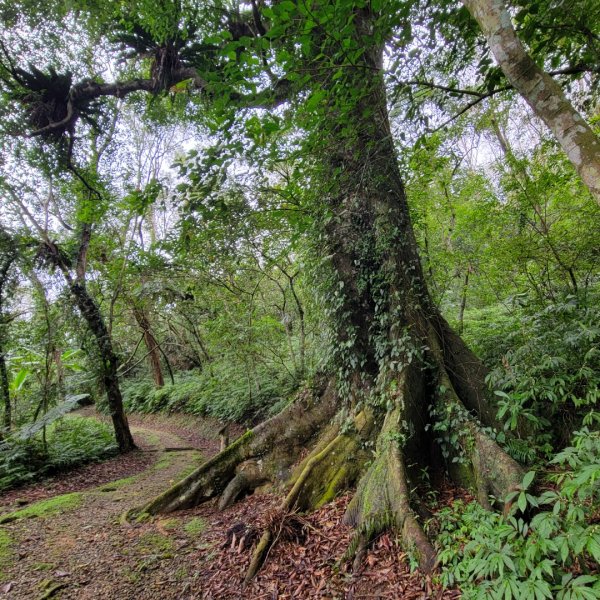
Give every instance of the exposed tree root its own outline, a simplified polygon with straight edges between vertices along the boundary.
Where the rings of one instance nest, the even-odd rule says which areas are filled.
[[[330,381],[326,386],[322,386],[314,392],[307,391],[279,414],[247,432],[231,444],[223,451],[204,463],[188,476],[140,509],[129,514],[129,518],[146,514],[152,515],[162,512],[170,512],[197,505],[224,492],[237,474],[236,468],[247,461],[254,460],[260,472],[265,480],[285,480],[288,466],[293,463],[305,443],[319,432],[325,424],[333,419],[338,409],[337,396],[334,386]],[[228,496],[233,496],[236,491],[243,493],[244,482],[242,476],[228,492]]]
[[[335,495],[342,485],[347,484],[349,479],[360,471],[360,463],[352,453],[359,448],[359,434],[369,428],[369,424],[373,421],[362,412],[354,419],[355,431],[347,434],[338,433],[340,427],[335,425],[326,431],[312,453],[303,461],[292,479],[292,486],[279,509],[284,519],[294,510],[313,508],[322,504]],[[258,571],[275,540],[274,528],[270,525],[264,532],[254,552],[246,577],[246,581],[252,579]]]
[[[443,361],[443,354],[433,335],[430,340],[433,353],[438,360],[438,391],[435,408],[438,419],[450,426],[460,446],[447,448],[456,459],[455,463],[449,465],[451,473],[459,483],[476,490],[478,501],[488,509],[492,508],[489,496],[493,495],[501,504],[508,494],[519,486],[524,474],[523,470],[514,459],[507,454],[491,436],[491,429],[486,431],[467,409],[456,391]]]
[[[269,481],[256,461],[252,460],[241,464],[236,469],[236,474],[228,484],[220,497],[218,506],[219,510],[223,510],[231,505],[245,495],[249,494],[262,484]]]
[[[408,434],[406,417],[411,391],[409,372],[406,368],[399,378],[398,392],[396,397],[395,408],[387,413],[383,426],[377,438],[376,457],[361,479],[354,497],[348,506],[344,521],[358,529],[357,533],[344,558],[349,559],[355,556],[355,567],[371,540],[384,529],[393,528],[400,532],[405,546],[415,552],[422,570],[427,573],[433,570],[436,560],[436,554],[411,509],[408,482],[403,451]]]
[[[418,506],[411,497],[407,465],[429,455],[423,451],[430,440],[424,430],[428,406],[437,422],[452,430],[451,456],[459,458],[448,464],[450,474],[459,482],[475,490],[481,503],[491,509],[490,494],[500,499],[520,484],[523,473],[518,464],[494,441],[492,432],[481,425],[480,419],[489,420],[491,411],[479,378],[468,380],[455,367],[455,362],[465,359],[467,349],[448,337],[441,341],[438,330],[432,326],[428,338],[427,361],[415,360],[396,372],[384,376],[391,385],[379,381],[377,389],[388,389],[388,409],[369,407],[358,411],[350,421],[343,422],[341,404],[331,380],[312,393],[305,393],[280,414],[245,434],[186,478],[144,507],[140,512],[154,514],[189,507],[220,495],[219,509],[223,509],[265,483],[282,483],[288,491],[274,518],[270,520],[255,549],[246,579],[254,577],[283,531],[299,512],[319,507],[358,482],[356,492],[347,509],[344,521],[357,529],[343,560],[354,559],[354,569],[358,569],[371,541],[385,529],[392,528],[398,532],[406,549],[412,552],[425,574],[433,571],[437,563],[436,554],[414,511]],[[307,449],[311,449],[291,472],[291,466]]]

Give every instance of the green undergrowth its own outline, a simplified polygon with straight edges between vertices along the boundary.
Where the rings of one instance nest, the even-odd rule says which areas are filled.
[[[48,517],[74,509],[81,504],[83,498],[83,494],[79,492],[74,492],[39,501],[32,504],[22,509],[0,516],[0,524],[12,522],[23,519]]]
[[[539,492],[535,492],[533,471],[526,475],[520,488],[507,497],[510,508],[507,515],[486,511],[477,503],[455,502],[451,507],[441,510],[429,524],[430,534],[435,534],[441,567],[440,582],[447,587],[459,586],[465,599],[519,600],[525,598],[537,600],[592,600],[600,598],[600,526],[597,519],[600,502],[600,432],[583,429],[574,435],[573,444],[557,455],[552,461],[553,472],[538,486]]]
[[[110,426],[92,418],[70,415],[46,427],[46,443],[44,443],[41,432],[32,438],[23,440],[16,435],[7,437],[0,445],[0,492],[23,484],[38,480],[42,477],[66,471],[80,465],[103,460],[116,455],[118,450],[114,438],[114,434]]]
[[[569,295],[543,307],[527,303],[524,299],[510,308],[495,306],[469,311],[463,337],[491,369],[487,380],[495,394],[498,406],[498,416],[508,434],[505,444],[510,454],[521,463],[533,465],[537,462],[544,464],[569,443],[572,432],[586,425],[591,425],[589,414],[600,403],[600,293],[589,290],[586,295]]]
[[[157,390],[151,380],[134,380],[123,383],[123,392],[125,405],[128,412],[152,413],[159,412],[185,412],[196,415],[213,417],[223,421],[241,422],[264,418],[279,411],[290,400],[298,384],[285,373],[262,370],[259,365],[254,373],[255,381],[249,387],[247,378],[227,365],[218,363],[199,373],[178,374],[174,385],[168,384]]]
[[[497,400],[498,418],[505,428],[496,437],[514,458],[531,469],[518,489],[506,497],[507,514],[486,511],[477,503],[458,502],[438,512],[428,525],[430,535],[435,538],[441,565],[440,582],[447,587],[459,587],[464,599],[531,600],[591,600],[600,598],[600,430],[600,413],[596,410],[600,399],[600,304],[597,292],[588,289],[587,295],[569,295],[543,306],[532,304],[526,297],[519,297],[509,306],[492,306],[467,312],[463,337],[490,368],[488,382]]]

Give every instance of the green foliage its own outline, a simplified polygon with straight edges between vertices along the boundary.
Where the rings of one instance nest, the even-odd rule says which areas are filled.
[[[56,406],[49,410],[34,422],[23,427],[13,435],[19,440],[25,441],[32,438],[38,433],[76,408],[81,401],[88,398],[88,394],[80,394],[74,396],[68,397],[66,401]]]
[[[587,298],[568,296],[562,301],[551,304],[540,310],[534,306],[516,306],[510,314],[495,308],[475,312],[476,318],[469,318],[466,335],[487,363],[493,367],[488,378],[490,386],[495,389],[499,408],[498,416],[505,424],[505,428],[523,439],[510,442],[513,453],[517,459],[532,460],[536,457],[536,451],[544,457],[567,442],[573,430],[581,426],[584,418],[600,399],[600,313],[596,294],[589,291]]]
[[[41,477],[72,468],[79,465],[104,459],[116,454],[117,450],[111,428],[95,419],[71,416],[47,426],[45,446],[39,435],[29,436],[25,439],[17,435],[5,439],[0,446],[0,491],[39,479]]]
[[[145,380],[126,382],[123,386],[124,401],[127,411],[149,413],[163,411],[180,411],[194,414],[211,416],[221,420],[239,422],[257,419],[278,412],[291,398],[297,384],[284,374],[257,366],[249,382],[246,372],[240,370],[238,366],[228,364],[224,361],[220,361],[201,373],[179,376],[175,384],[156,389],[151,381]]]
[[[521,489],[512,494],[512,505],[507,516],[485,510],[477,503],[455,502],[451,508],[443,509],[437,516],[439,557],[442,565],[441,582],[447,586],[459,585],[464,598],[489,598],[505,600],[526,598],[572,600],[590,600],[600,597],[600,574],[597,569],[600,558],[600,528],[597,522],[597,512],[600,500],[600,433],[584,429],[574,435],[574,445],[556,456],[551,462],[561,470],[551,478],[556,481],[555,486],[536,497],[528,491],[533,479],[532,473],[526,475]],[[525,516],[530,509],[539,510],[529,522]]]

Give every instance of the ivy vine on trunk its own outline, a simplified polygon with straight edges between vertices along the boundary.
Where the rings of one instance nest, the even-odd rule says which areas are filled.
[[[257,2],[248,18],[257,26],[225,37],[236,42],[227,55],[227,69],[207,66],[212,85],[191,66],[171,71],[171,76],[111,84],[83,83],[73,85],[66,100],[66,118],[46,124],[31,135],[62,135],[75,128],[82,104],[109,95],[123,97],[134,91],[157,91],[184,81],[209,101],[221,100],[251,107],[277,106],[286,101],[297,101],[301,130],[306,133],[301,154],[308,168],[320,255],[330,257],[323,284],[334,331],[333,357],[328,367],[279,414],[255,427],[135,513],[151,515],[186,508],[219,496],[221,509],[268,482],[283,492],[280,519],[295,510],[306,511],[326,503],[345,490],[355,490],[345,518],[357,531],[345,557],[359,559],[373,537],[386,528],[396,529],[425,572],[433,571],[437,557],[417,515],[418,501],[411,492],[416,468],[445,465],[454,480],[473,489],[482,505],[492,509],[491,495],[499,502],[522,482],[522,468],[494,441],[495,409],[487,395],[484,367],[444,319],[430,297],[424,277],[389,122],[382,64],[383,48],[393,26],[378,2],[323,2],[316,18],[303,3],[274,2],[261,23]],[[46,239],[46,247],[61,270],[100,347],[104,360],[104,376],[113,418],[124,418],[116,377],[116,359],[99,311],[84,287],[85,253],[91,232],[83,228],[76,278],[72,276],[56,245]],[[262,60],[247,63],[265,65],[265,73],[250,73],[263,83],[268,74],[272,88],[257,87],[255,94],[240,94],[246,70],[235,62],[256,37],[257,52]],[[246,577],[255,576],[274,541],[274,531],[266,529],[257,547]],[[277,78],[266,63],[269,51],[279,56],[278,72],[289,70],[288,77]],[[124,419],[122,445],[130,443]]]
[[[345,67],[333,78],[323,78],[321,71],[314,69],[312,87],[327,91],[319,107],[319,128],[314,128],[306,147],[308,159],[318,166],[320,186],[313,194],[324,202],[320,237],[322,254],[332,257],[328,299],[336,333],[334,366],[281,413],[251,430],[180,482],[138,510],[136,514],[154,514],[187,508],[219,495],[221,509],[267,481],[284,491],[280,519],[295,510],[306,511],[320,506],[347,489],[356,489],[345,518],[357,531],[345,557],[359,559],[372,538],[387,527],[399,531],[406,547],[414,550],[423,571],[430,572],[436,564],[436,553],[417,516],[417,500],[411,493],[415,464],[422,468],[443,460],[431,430],[447,442],[442,451],[453,479],[474,489],[481,503],[491,509],[490,494],[500,500],[521,482],[522,469],[494,440],[490,429],[496,425],[494,409],[487,398],[484,367],[446,322],[430,299],[421,265],[389,124],[383,76],[381,43],[365,48],[356,67]],[[371,34],[377,18],[367,9],[355,10],[355,44]],[[266,530],[257,546],[247,576],[255,576],[274,541],[275,531]],[[328,42],[318,39],[321,52]]]

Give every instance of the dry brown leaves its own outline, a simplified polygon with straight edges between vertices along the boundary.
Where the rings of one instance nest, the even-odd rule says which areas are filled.
[[[228,599],[346,599],[439,599],[450,600],[460,597],[459,592],[441,590],[417,572],[411,573],[407,557],[393,534],[387,533],[377,538],[366,556],[361,571],[354,574],[350,572],[351,563],[337,565],[352,538],[352,530],[341,522],[350,495],[345,495],[306,517],[293,514],[284,519],[277,507],[281,499],[272,495],[255,495],[219,514],[211,505],[188,511],[190,515],[200,515],[212,525],[203,537],[205,545],[195,553],[198,567],[196,589],[189,590],[197,597],[205,600]],[[255,580],[244,587],[243,580],[257,539],[265,526],[271,526],[277,538],[277,531],[282,532],[276,544],[271,548],[265,564]],[[254,543],[247,544],[233,532],[251,537]]]
[[[93,463],[81,466],[65,473],[61,473],[32,484],[11,490],[0,495],[0,512],[4,512],[14,510],[17,504],[27,504],[52,497],[101,485],[142,472],[156,459],[156,453],[141,451],[135,451],[125,455],[121,455],[99,463]]]

